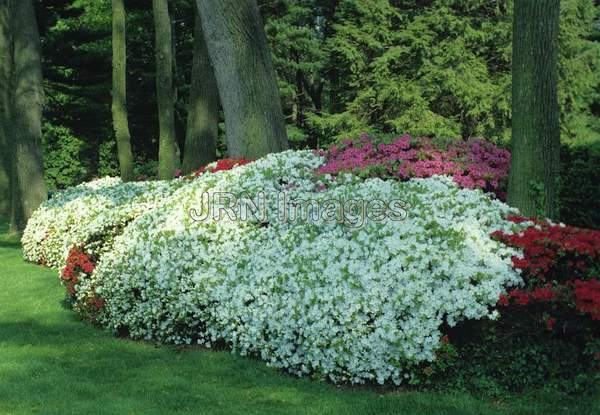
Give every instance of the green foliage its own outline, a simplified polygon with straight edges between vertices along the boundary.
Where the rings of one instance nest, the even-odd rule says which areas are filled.
[[[44,172],[46,183],[50,189],[63,189],[77,184],[85,178],[87,170],[81,160],[81,153],[85,146],[85,144],[83,140],[73,135],[72,131],[68,128],[63,126],[58,126],[45,122],[43,126],[42,143],[45,149],[44,158]]]
[[[600,144],[591,145],[563,146],[561,153],[561,173],[560,210],[561,220],[568,224],[580,227],[600,229]]]
[[[106,140],[99,144],[98,155],[99,159],[98,164],[98,177],[111,176],[115,176],[115,177],[119,175],[119,170],[117,154],[117,148],[115,139],[111,138],[110,140]]]
[[[322,146],[332,138],[355,136],[362,131],[464,138],[480,136],[496,141],[506,140],[510,135],[512,1],[491,2],[480,0],[415,0],[402,2],[342,0],[335,2],[323,2],[315,0],[279,0],[266,2],[262,12],[267,16],[267,25],[289,120],[308,130]],[[559,94],[563,142],[595,139],[600,132],[597,104],[600,81],[600,46],[594,37],[598,10],[593,0],[562,0],[561,5],[559,68]]]
[[[515,319],[509,318],[507,322],[472,322],[461,325],[451,331],[450,340],[456,343],[457,355],[448,370],[439,377],[436,387],[444,389],[449,387],[468,390],[480,396],[503,396],[510,392],[522,391],[533,388],[541,388],[560,394],[577,394],[593,392],[600,381],[597,365],[588,363],[594,359],[584,353],[594,345],[574,340],[571,333],[567,333],[562,336],[548,336],[535,327],[529,327],[529,333],[518,324],[528,317],[524,314],[515,325]]]

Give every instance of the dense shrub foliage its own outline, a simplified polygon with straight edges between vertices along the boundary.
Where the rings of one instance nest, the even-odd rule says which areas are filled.
[[[496,394],[506,389],[515,390],[536,386],[553,387],[564,392],[579,392],[592,389],[600,377],[600,232],[553,224],[537,220],[520,233],[495,232],[493,237],[521,251],[524,256],[512,258],[514,268],[520,271],[525,284],[510,290],[499,298],[500,318],[494,322],[468,322],[450,331],[450,339],[459,351],[446,381],[482,392]],[[510,218],[516,222],[524,223],[524,218]]]
[[[477,190],[461,189],[450,179],[439,176],[402,182],[371,179],[364,181],[355,175],[314,175],[324,159],[307,151],[276,154],[235,169],[200,176],[174,192],[170,198],[132,221],[116,239],[112,249],[101,256],[93,273],[77,281],[76,300],[81,305],[102,303],[96,319],[105,326],[133,337],[180,343],[225,343],[243,354],[256,354],[272,364],[298,374],[325,376],[336,382],[400,382],[414,377],[423,363],[433,361],[444,344],[440,328],[467,319],[494,317],[493,307],[501,293],[521,280],[511,266],[510,257],[518,253],[489,237],[493,230],[515,231],[519,226],[503,219],[515,211]],[[289,199],[325,201],[378,200],[392,205],[400,196],[406,205],[406,218],[362,218],[354,212],[331,222],[319,217],[312,221],[282,219],[276,201],[266,200],[267,219],[245,221],[224,219],[195,221],[191,212],[204,213],[203,194],[222,192],[251,195],[261,191],[271,195],[284,191]],[[450,253],[443,258],[434,254],[441,250]],[[79,278],[85,269],[75,267]],[[210,206],[212,213],[223,205]]]
[[[90,253],[99,254],[109,249],[114,237],[132,220],[150,208],[155,206],[183,184],[182,180],[123,183],[117,178],[104,178],[87,183],[59,192],[36,211],[29,221],[22,238],[23,250],[26,259],[53,267],[62,267],[72,246],[85,246]]]
[[[513,257],[513,267],[521,271],[525,284],[523,288],[511,290],[507,296],[501,296],[499,304],[505,307],[532,307],[539,315],[539,321],[544,321],[546,330],[562,332],[576,328],[575,332],[585,336],[584,326],[599,328],[597,324],[593,324],[591,320],[600,320],[600,282],[597,278],[600,274],[600,231],[585,230],[561,225],[551,225],[546,222],[537,222],[536,225],[516,234],[506,234],[501,231],[496,232],[492,235],[510,246],[522,249],[524,258]],[[513,218],[516,223],[525,219]]]
[[[457,141],[439,145],[425,136],[414,140],[409,134],[396,139],[388,144],[384,143],[376,144],[363,133],[358,142],[344,140],[339,146],[335,145],[325,153],[326,163],[317,170],[322,173],[336,174],[342,171],[351,172],[360,176],[404,179],[430,177],[434,175],[449,175],[460,186],[466,188],[478,188],[495,193],[504,199],[511,153],[483,140]]]
[[[561,184],[560,203],[560,213],[563,221],[571,225],[587,228],[600,229],[600,143],[595,145],[563,146],[561,153],[561,169],[560,180]]]
[[[205,166],[188,176],[168,181],[121,183],[119,179],[105,178],[62,191],[36,211],[23,237],[24,254],[30,260],[58,267],[70,305],[84,318],[129,337],[180,344],[225,345],[240,353],[253,355],[294,374],[326,378],[334,382],[454,385],[492,394],[546,384],[567,391],[582,391],[593,386],[600,364],[600,233],[534,219],[521,218],[497,197],[505,190],[509,153],[481,140],[456,143],[405,136],[378,144],[363,134],[358,141],[346,141],[326,152],[292,151],[270,155],[260,160],[224,159]]]

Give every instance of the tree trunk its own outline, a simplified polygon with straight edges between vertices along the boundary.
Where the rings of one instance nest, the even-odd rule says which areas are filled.
[[[12,0],[12,14],[11,23],[14,29],[13,36],[13,53],[12,90],[12,121],[11,136],[13,143],[13,150],[12,155],[13,165],[11,177],[12,203],[11,228],[16,231],[22,231],[31,215],[47,197],[47,190],[43,173],[43,161],[41,147],[41,126],[43,98],[40,45],[37,22],[33,5],[31,0]]]
[[[112,68],[112,109],[113,125],[116,138],[121,177],[125,181],[129,181],[133,179],[133,157],[132,153],[126,99],[126,24],[124,2],[123,0],[112,0],[112,51],[113,55]]]
[[[10,109],[9,100],[9,90],[11,74],[12,51],[10,35],[8,0],[0,0],[0,215],[5,216],[10,215],[10,191],[10,183],[9,179],[11,168],[11,164],[10,149],[8,140],[9,134]]]
[[[257,158],[268,153],[281,151],[288,148],[287,136],[272,61],[259,11],[255,0],[196,0],[209,53],[212,62],[225,117],[228,152],[231,157]]]
[[[216,159],[216,143],[218,132],[218,117],[219,97],[215,78],[203,34],[200,18],[196,12],[194,35],[194,46],[190,98],[188,111],[187,126],[183,164],[183,171],[187,173]]]
[[[155,26],[156,81],[159,122],[159,179],[172,179],[179,164],[179,152],[176,141],[174,113],[173,70],[173,53],[171,26],[167,0],[152,0]]]
[[[557,99],[557,49],[559,22],[559,0],[516,0],[514,4],[513,36],[512,91],[512,121],[511,164],[508,199],[509,204],[520,209],[523,215],[542,215],[552,218],[558,217],[557,200],[557,180],[559,176],[559,111]]]

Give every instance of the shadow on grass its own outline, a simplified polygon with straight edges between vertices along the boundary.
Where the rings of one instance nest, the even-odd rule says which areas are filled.
[[[227,353],[197,349],[181,351],[173,347],[158,347],[148,344],[108,337],[106,333],[72,322],[63,324],[44,324],[31,320],[0,322],[0,352],[4,356],[0,365],[0,408],[22,408],[23,413],[35,412],[32,408],[41,408],[41,413],[95,413],[102,407],[101,413],[139,413],[148,414],[179,413],[226,414],[456,414],[505,413],[471,398],[420,393],[409,393],[381,395],[369,390],[336,387],[326,383],[290,377],[265,366],[264,362],[257,362]]]
[[[4,248],[11,249],[20,250],[21,246],[18,240],[2,239],[0,239],[0,248]]]

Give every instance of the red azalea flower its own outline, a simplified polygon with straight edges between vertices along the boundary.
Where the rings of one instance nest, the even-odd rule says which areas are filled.
[[[73,276],[73,270],[70,266],[66,266],[63,270],[62,275],[63,280],[67,281],[68,280]]]
[[[94,264],[90,262],[87,262],[82,265],[82,267],[83,271],[88,274],[92,272],[95,268]]]
[[[498,304],[502,306],[508,306],[510,302],[509,301],[509,300],[505,295],[501,294],[499,298]]]
[[[513,290],[509,292],[509,297],[514,298],[515,298],[516,302],[516,304],[521,305],[528,305],[530,301],[529,295],[526,292],[518,290]]]

